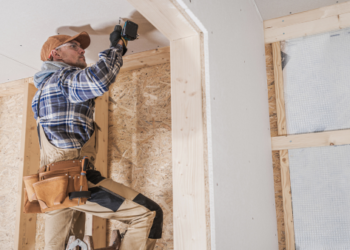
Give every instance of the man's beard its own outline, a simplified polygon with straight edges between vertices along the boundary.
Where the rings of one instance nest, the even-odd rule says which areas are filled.
[[[87,65],[85,61],[80,61],[78,60],[75,64],[74,66],[78,67],[82,69],[84,69]]]

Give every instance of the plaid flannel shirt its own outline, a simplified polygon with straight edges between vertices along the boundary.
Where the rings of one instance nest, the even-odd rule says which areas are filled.
[[[74,148],[81,148],[90,138],[94,131],[94,126],[93,117],[95,104],[94,99],[99,96],[101,96],[109,89],[109,85],[114,82],[122,64],[123,66],[122,55],[122,46],[118,45],[99,53],[99,61],[95,64],[89,67],[82,69],[73,66],[61,68],[44,79],[40,85],[38,90],[33,99],[32,106],[36,120],[38,116],[37,106],[40,88],[42,88],[39,111],[41,124],[48,140],[56,147],[65,149]]]

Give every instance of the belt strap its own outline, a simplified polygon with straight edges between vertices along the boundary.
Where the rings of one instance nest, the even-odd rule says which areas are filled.
[[[48,171],[58,170],[63,169],[65,164],[73,163],[77,162],[77,165],[81,164],[81,159],[74,159],[76,160],[72,160],[62,161],[51,164],[45,165],[41,167],[38,171],[38,173],[40,173]],[[92,162],[90,160],[88,166],[86,170],[95,170],[95,168]],[[53,167],[55,163],[56,166],[57,166],[57,169]],[[49,169],[48,167],[49,165]]]
[[[89,199],[91,196],[91,192],[89,191],[76,191],[78,192],[73,192],[69,193],[69,199],[71,200],[77,198],[85,198]]]

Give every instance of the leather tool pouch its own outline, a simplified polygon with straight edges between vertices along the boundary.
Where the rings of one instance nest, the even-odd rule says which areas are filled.
[[[68,161],[63,161],[51,164],[48,165],[40,169],[38,174],[23,177],[26,189],[26,195],[27,199],[24,204],[24,213],[40,213],[37,208],[39,203],[42,212],[46,212],[64,208],[76,206],[85,204],[90,195],[88,188],[87,180],[85,175],[81,175],[82,168],[82,164],[80,160],[72,160]]]

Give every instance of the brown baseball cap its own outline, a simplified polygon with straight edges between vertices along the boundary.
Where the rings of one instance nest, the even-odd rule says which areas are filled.
[[[41,60],[46,62],[49,58],[51,51],[59,46],[63,44],[74,40],[80,43],[80,45],[82,49],[86,49],[90,44],[90,38],[88,33],[84,31],[74,36],[62,35],[50,36],[44,44],[41,51]]]

